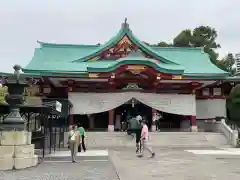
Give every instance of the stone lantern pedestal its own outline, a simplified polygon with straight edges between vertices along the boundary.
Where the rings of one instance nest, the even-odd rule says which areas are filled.
[[[2,131],[0,137],[0,170],[24,169],[29,167],[36,166],[38,162],[38,156],[34,154],[34,146],[31,142],[31,132],[23,131]]]

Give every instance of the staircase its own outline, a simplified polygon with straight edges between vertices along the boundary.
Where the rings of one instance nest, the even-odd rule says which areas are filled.
[[[150,140],[149,144],[154,147],[158,147],[183,148],[215,148],[230,147],[227,140],[224,135],[220,133],[202,132],[154,132],[150,134]],[[135,139],[132,139],[130,135],[129,137],[126,132],[87,132],[86,145],[87,143],[88,148],[118,148],[131,147],[135,147]]]

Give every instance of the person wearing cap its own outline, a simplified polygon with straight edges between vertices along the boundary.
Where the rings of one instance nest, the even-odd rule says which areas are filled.
[[[139,156],[143,156],[144,154],[144,149],[147,149],[148,151],[151,155],[152,156],[149,156],[153,158],[155,155],[155,154],[152,149],[149,145],[149,133],[148,126],[147,126],[145,121],[141,121],[142,126],[141,135],[141,141],[143,148],[142,147],[142,152],[140,153],[143,153]]]

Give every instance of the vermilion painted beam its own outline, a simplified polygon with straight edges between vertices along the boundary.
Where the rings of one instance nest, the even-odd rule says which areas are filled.
[[[111,77],[114,73],[117,78],[118,74],[119,74],[129,71],[127,68],[130,66],[144,66],[144,65],[128,64],[126,65],[122,65],[116,68],[114,71],[105,73],[100,73],[100,77]],[[162,80],[163,79],[171,79],[172,77],[172,75],[170,74],[162,73],[155,70],[154,68],[146,66],[146,67],[147,68],[140,73],[148,74],[150,76],[156,76],[154,77],[158,76],[159,73],[160,75]],[[97,73],[99,72],[94,72]]]

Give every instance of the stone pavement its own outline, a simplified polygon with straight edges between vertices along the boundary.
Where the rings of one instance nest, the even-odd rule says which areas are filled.
[[[155,149],[156,153],[156,157],[153,159],[146,157],[141,158],[137,158],[133,148],[127,148],[123,150],[114,150],[110,151],[111,158],[121,180],[141,180],[139,179],[148,180],[203,180],[228,180],[226,179],[236,180],[240,179],[240,154],[238,155],[214,154],[216,155],[201,155],[188,152],[182,149],[160,148]]]
[[[0,180],[43,180],[118,180],[117,174],[113,165],[109,158],[107,150],[89,150],[86,152],[78,153],[78,157],[76,158],[77,162],[73,164],[71,161],[70,152],[68,151],[57,151],[50,155],[45,157],[43,162],[35,168],[26,169],[12,172],[13,171],[4,172],[0,172]]]
[[[236,180],[240,179],[240,150],[232,148],[226,148],[218,149],[214,148],[210,149],[202,148],[196,149],[192,148],[188,149],[180,148],[165,148],[155,147],[156,157],[154,158],[147,158],[148,154],[142,158],[136,158],[135,149],[131,147],[127,148],[120,148],[110,149],[109,152],[102,150],[90,150],[86,153],[79,154],[78,159],[78,163],[72,165],[68,152],[58,152],[48,157],[37,167],[13,172],[12,171],[4,172],[0,172],[0,179],[7,180],[130,180],[180,180],[228,180],[226,179]]]
[[[26,169],[13,172],[12,171],[4,172],[0,172],[0,180],[116,180],[118,179],[114,167],[110,161],[82,161],[74,164],[67,162],[43,162],[38,166],[35,168]]]

